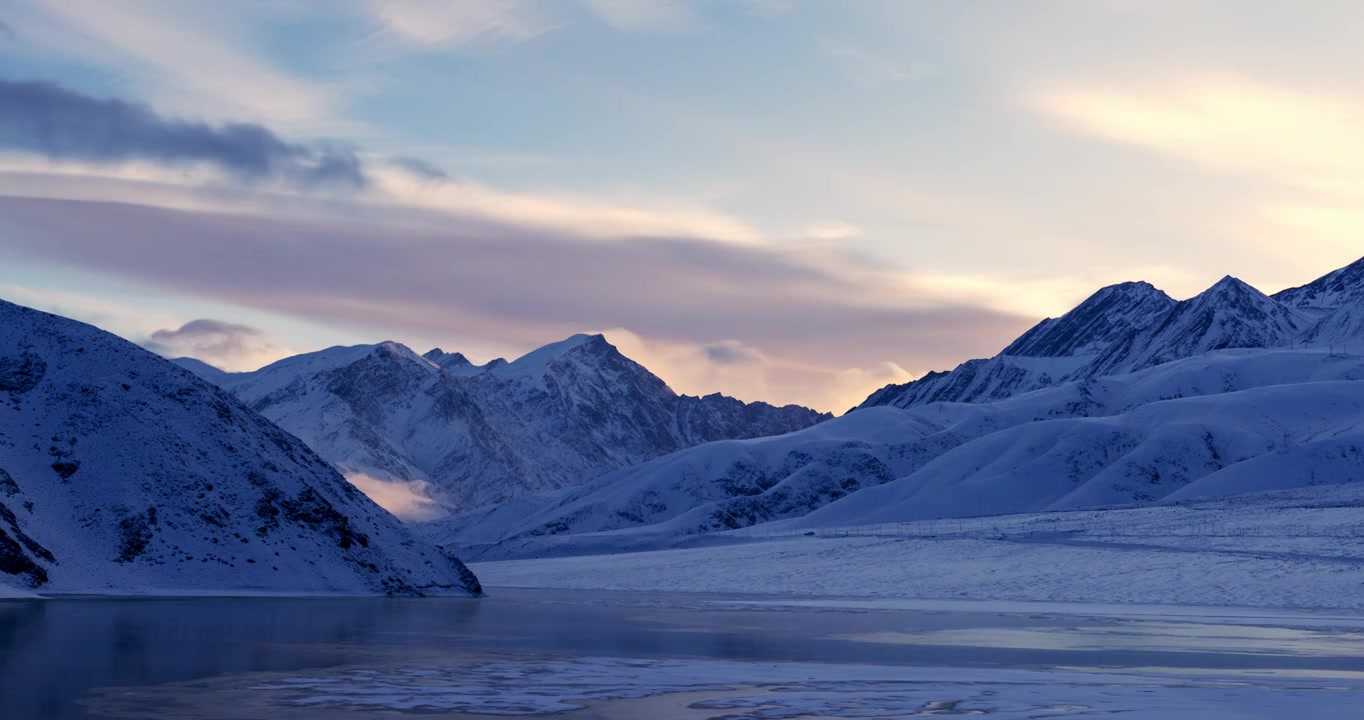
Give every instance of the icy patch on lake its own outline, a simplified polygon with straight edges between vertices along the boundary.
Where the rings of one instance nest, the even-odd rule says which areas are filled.
[[[339,711],[428,713],[443,712],[521,716],[572,712],[619,702],[664,696],[685,696],[686,700],[664,714],[654,705],[650,717],[786,720],[805,717],[852,718],[909,718],[982,714],[992,720],[1079,717],[1132,712],[1143,718],[1282,718],[1309,708],[1318,716],[1346,716],[1364,703],[1364,680],[1339,678],[1303,678],[1297,672],[1274,676],[1208,676],[1197,673],[1143,674],[1096,672],[989,669],[952,669],[826,664],[584,658],[567,660],[500,661],[445,667],[407,667],[348,669],[315,675],[287,677],[248,686],[251,693],[272,706]]]

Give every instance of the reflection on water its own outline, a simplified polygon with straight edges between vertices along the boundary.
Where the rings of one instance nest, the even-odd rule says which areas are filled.
[[[683,658],[781,663],[831,663],[964,668],[1188,668],[1268,671],[1358,670],[1360,661],[1356,652],[1323,653],[1325,633],[1311,635],[1311,652],[1294,652],[1287,633],[1269,631],[1277,656],[1244,651],[1211,641],[1226,631],[1149,621],[1150,633],[1176,637],[1186,627],[1187,643],[1170,642],[1154,647],[1117,642],[1105,647],[1102,638],[1142,634],[1142,622],[973,612],[836,612],[762,608],[728,609],[687,598],[535,591],[499,592],[485,599],[103,599],[0,602],[0,691],[6,718],[83,718],[85,712],[77,702],[91,688],[159,685],[239,673],[286,673],[330,667],[384,665],[437,657],[452,666],[494,657],[609,658]],[[1085,633],[1085,642],[1017,643],[1020,632],[1057,637],[1076,630]]]

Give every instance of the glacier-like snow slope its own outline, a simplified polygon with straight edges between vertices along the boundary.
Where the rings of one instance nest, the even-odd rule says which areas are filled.
[[[993,358],[969,360],[950,372],[934,372],[910,383],[886,386],[874,393],[858,407],[880,406],[910,407],[936,402],[988,402],[1077,379],[1130,372],[1219,349],[1289,347],[1299,345],[1346,347],[1352,341],[1364,344],[1360,334],[1360,302],[1364,302],[1364,263],[1363,259],[1301,287],[1285,290],[1270,298],[1238,279],[1227,277],[1196,297],[1178,303],[1147,283],[1125,283],[1102,289],[1062,318],[1044,320]]]
[[[191,592],[380,593],[477,592],[477,581],[459,561],[410,534],[396,519],[369,500],[307,446],[246,407],[229,394],[177,366],[107,332],[67,319],[0,301],[0,584],[59,593],[166,593]]]
[[[830,417],[805,408],[743,402],[716,394],[704,397],[678,396],[660,378],[621,354],[600,335],[579,335],[532,352],[513,362],[495,362],[476,368],[460,355],[434,350],[421,357],[398,343],[330,349],[289,358],[254,372],[231,375],[217,380],[256,410],[300,438],[343,471],[385,480],[426,481],[433,498],[450,510],[470,509],[534,493],[556,490],[687,447],[714,440],[772,435],[810,426]]]
[[[1307,350],[1236,350],[1202,355],[1130,374],[1077,381],[992,403],[938,403],[905,409],[883,407],[860,410],[812,428],[778,437],[698,446],[605,476],[573,491],[424,524],[419,529],[438,543],[495,558],[665,545],[677,538],[809,515],[813,524],[883,522],[1144,502],[1170,497],[1229,493],[1364,479],[1364,460],[1353,447],[1364,448],[1364,358]],[[1267,470],[1277,456],[1292,467]]]

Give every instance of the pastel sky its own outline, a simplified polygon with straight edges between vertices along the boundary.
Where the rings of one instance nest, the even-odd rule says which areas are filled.
[[[1229,272],[1268,292],[1305,282],[1364,255],[1364,79],[1364,3],[1341,0],[1060,0],[242,0],[6,0],[0,7],[0,297],[87,320],[168,355],[188,354],[241,371],[298,351],[392,339],[422,351],[436,345],[481,360],[514,355],[575,333],[599,331],[684,393],[714,392],[842,411],[879,386],[996,352],[1038,319],[1063,312],[1102,285],[1140,278],[1187,298]]]

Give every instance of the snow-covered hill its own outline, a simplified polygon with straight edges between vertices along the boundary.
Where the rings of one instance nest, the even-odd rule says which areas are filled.
[[[857,411],[815,427],[779,437],[702,445],[603,477],[577,490],[422,525],[422,530],[436,542],[491,557],[524,556],[666,545],[682,537],[804,516],[812,523],[839,524],[1018,512],[1151,501],[1172,497],[1364,480],[1364,368],[1364,359],[1306,350],[1241,351],[1206,354],[1129,374],[1076,381],[991,403],[937,403],[905,409],[882,407]]]
[[[459,561],[410,534],[397,520],[370,501],[309,448],[216,387],[130,343],[88,325],[0,301],[0,584],[52,592],[321,592],[372,593],[477,592],[478,582]]]
[[[328,349],[279,361],[256,372],[220,376],[217,380],[262,414],[294,434],[343,471],[385,480],[425,482],[432,497],[448,509],[466,509],[508,500],[524,494],[556,490],[687,447],[714,440],[774,435],[810,426],[830,417],[805,408],[741,402],[718,394],[702,397],[678,396],[662,380],[623,355],[600,335],[579,335],[532,352],[514,361],[474,366],[461,355],[434,350],[421,357],[398,343]]]

